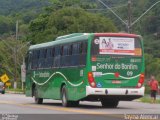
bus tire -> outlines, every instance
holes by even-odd
[[[34,93],[34,99],[36,104],[42,104],[43,102],[43,98],[39,98],[38,96],[38,92],[36,87],[35,86]]]
[[[69,101],[68,99],[67,92],[65,84],[62,88],[61,93],[62,106],[65,107],[75,107],[79,105],[79,101]]]
[[[101,101],[102,107],[107,108],[116,108],[118,105],[119,101],[117,100],[112,100],[102,99]]]
[[[62,106],[65,107],[69,107],[71,104],[70,100],[69,102],[68,99],[67,93],[66,86],[64,85],[61,90],[61,94]]]
[[[72,107],[76,107],[79,106],[79,101],[71,101],[71,105]]]
[[[79,101],[69,101],[68,98],[67,93],[66,86],[64,85],[61,90],[61,94],[62,106],[65,107],[77,107],[79,105]]]

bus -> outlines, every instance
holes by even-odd
[[[145,88],[143,84],[145,75],[144,74],[144,54],[143,41],[140,35],[124,33],[75,33],[67,35],[58,37],[53,41],[35,45],[30,46],[27,54],[25,62],[26,66],[26,96],[34,97],[35,103],[39,104],[43,104],[43,99],[48,99],[61,100],[64,107],[73,106],[78,106],[80,101],[98,101],[102,103],[102,107],[109,107],[113,108],[118,106],[119,101],[130,101],[144,96],[144,92]]]

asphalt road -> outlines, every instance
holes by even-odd
[[[0,115],[0,120],[6,117],[11,117],[16,118],[17,116],[15,115],[18,115],[18,120],[30,120],[34,119],[35,120],[46,120],[50,119],[54,120],[64,120],[62,119],[69,120],[86,120],[84,119],[91,120],[98,120],[96,119],[103,120],[118,120],[129,119],[129,117],[136,117],[135,114],[142,115],[147,115],[154,114],[154,117],[153,115],[151,116],[157,120],[160,119],[160,116],[157,117],[157,114],[160,114],[160,104],[140,103],[142,102],[132,101],[121,101],[118,106],[118,107],[113,109],[109,108],[102,108],[100,103],[98,102],[80,102],[80,106],[76,108],[65,108],[61,106],[61,101],[49,100],[44,100],[44,104],[40,105],[35,104],[33,98],[18,94],[6,94],[4,95],[0,94],[0,111],[1,117]]]

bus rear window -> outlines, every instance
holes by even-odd
[[[138,56],[142,56],[142,52],[140,39],[138,38],[119,37],[95,37],[92,41],[92,45],[91,54],[94,55],[127,55]]]

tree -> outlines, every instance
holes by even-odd
[[[54,40],[57,36],[59,36],[72,33],[78,33],[83,32],[81,33],[98,32],[115,32],[116,30],[116,28],[111,21],[107,18],[99,14],[93,14],[85,11],[85,10],[79,8],[75,8],[69,7],[68,8],[64,8],[52,13],[51,15],[41,15],[36,19],[32,21],[29,28],[30,28],[31,34],[29,37],[29,40],[32,40],[32,43],[40,43],[42,42]]]
[[[0,16],[0,35],[5,34],[3,33],[8,33],[12,31],[14,27],[13,22],[13,21],[10,17]]]
[[[5,40],[1,40],[0,43],[0,64],[3,69],[0,69],[1,74],[3,73],[7,73],[9,76],[12,83],[14,82],[14,77],[16,77],[18,83],[19,81],[20,83],[20,69],[24,58],[27,51],[28,47],[27,48],[28,43],[23,42],[16,40],[12,38],[9,38]],[[14,63],[16,57],[16,66]],[[15,70],[16,68],[16,72]]]
[[[147,54],[145,54],[145,63],[146,69],[145,70],[146,78],[148,78],[152,75],[154,75],[158,78],[160,78],[159,72],[160,70],[160,59],[158,58],[154,58],[153,55]]]

